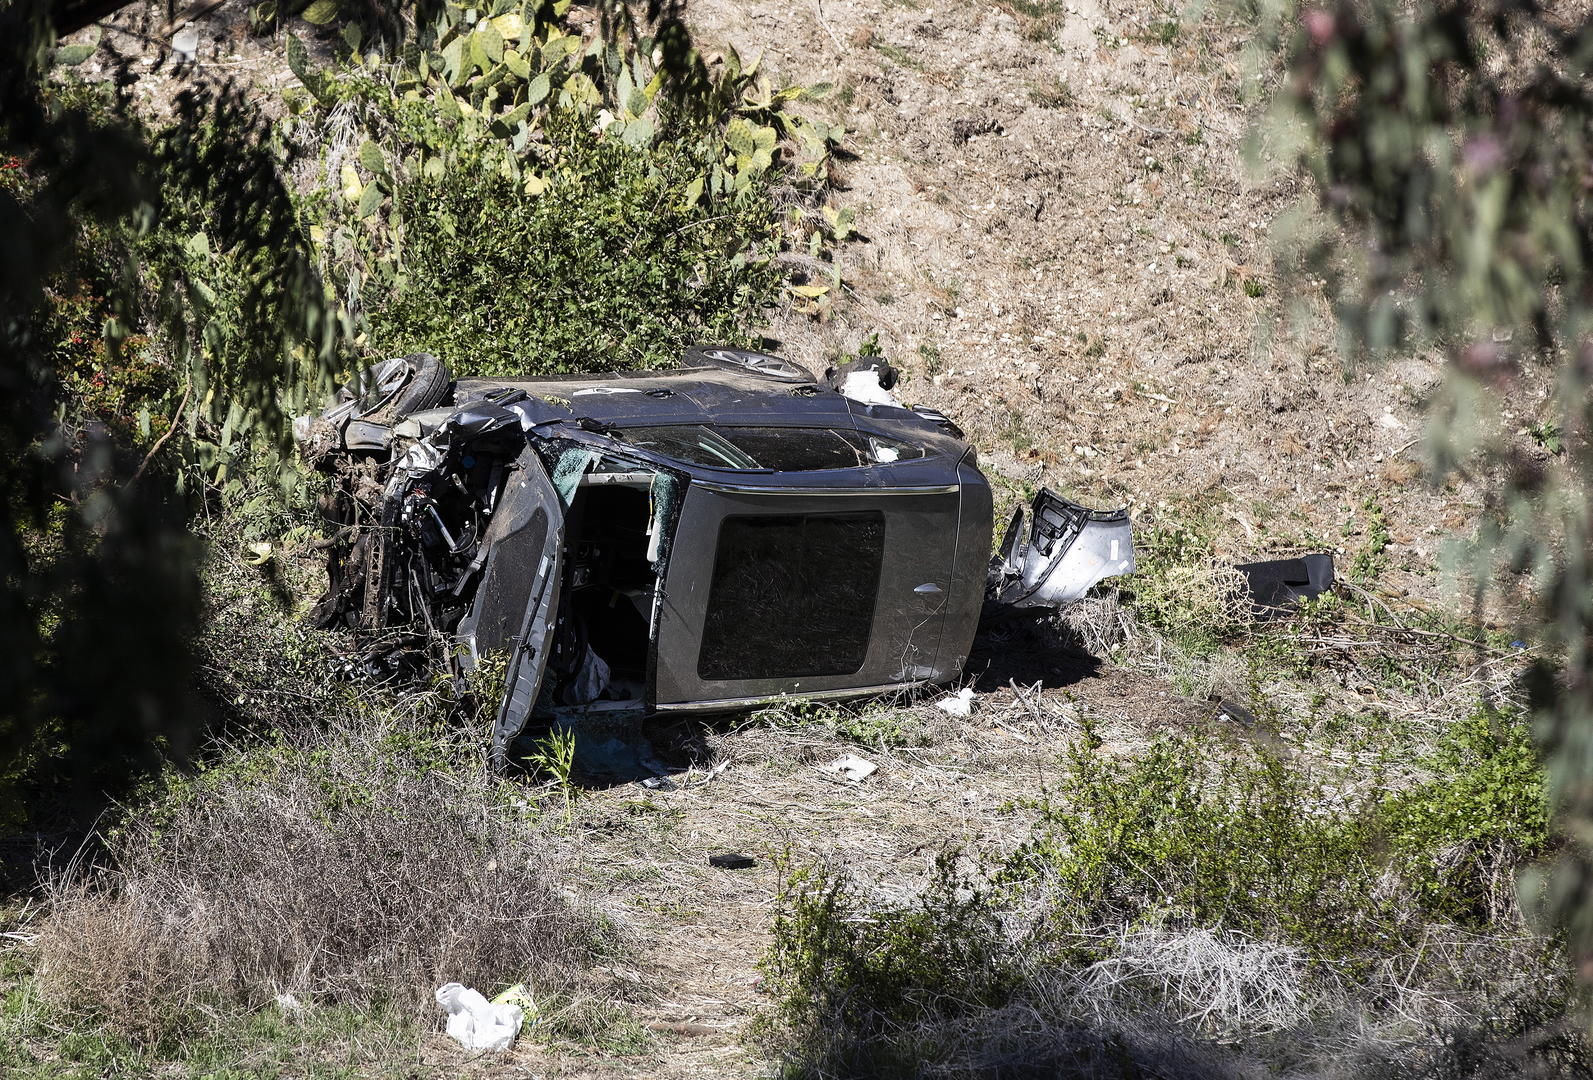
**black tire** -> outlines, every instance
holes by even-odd
[[[410,379],[392,402],[392,415],[400,416],[430,408],[442,402],[447,393],[452,378],[446,366],[440,359],[429,353],[414,353],[403,358],[411,370]]]
[[[729,347],[709,346],[694,346],[684,351],[683,364],[687,367],[712,367],[743,372],[775,382],[791,384],[814,383],[814,378],[811,372],[786,358],[766,353]]]

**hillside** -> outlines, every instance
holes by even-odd
[[[900,395],[957,419],[997,492],[998,519],[1043,484],[1096,507],[1129,506],[1143,550],[1140,576],[1087,600],[1055,625],[1016,625],[980,641],[969,667],[973,715],[953,719],[928,700],[765,712],[711,723],[655,723],[647,731],[661,759],[677,769],[663,785],[584,789],[544,839],[560,884],[602,920],[611,951],[559,1008],[503,1057],[469,1057],[427,1022],[387,1041],[335,1031],[271,1059],[282,1075],[747,1077],[797,1058],[778,1032],[781,986],[767,964],[776,913],[789,912],[801,868],[821,865],[882,911],[914,902],[947,857],[975,873],[998,868],[1050,819],[1081,740],[1097,739],[1110,761],[1131,761],[1163,736],[1271,749],[1339,794],[1420,786],[1444,734],[1485,700],[1510,705],[1525,651],[1511,645],[1510,610],[1463,606],[1439,569],[1444,543],[1469,536],[1484,498],[1471,477],[1422,478],[1424,407],[1442,376],[1436,356],[1346,368],[1319,288],[1288,275],[1285,214],[1308,194],[1296,178],[1246,154],[1275,72],[1246,57],[1247,27],[1215,13],[1195,21],[1159,4],[1050,0],[941,7],[909,0],[692,0],[685,14],[703,48],[732,47],[785,82],[834,88],[807,108],[848,129],[825,205],[854,212],[856,235],[834,249],[843,284],[806,312],[787,300],[757,329],[781,351],[819,371],[872,336],[906,375]],[[1539,979],[1537,941],[1521,928],[1506,856],[1497,857],[1488,916],[1461,929],[1434,917],[1431,940],[1453,979],[1398,987],[1401,962],[1415,981],[1419,951],[1391,953],[1384,969],[1322,991],[1303,951],[1283,964],[1298,1015],[1257,1019],[1262,991],[1212,1022],[1190,1001],[1183,1035],[1216,1056],[1197,1068],[1193,1054],[1166,1075],[1344,1075],[1438,1045],[1437,1031],[1487,1014],[1483,956],[1504,955],[1501,995]],[[1221,597],[1226,564],[1311,550],[1336,554],[1345,607],[1256,626]],[[202,77],[241,78],[266,97],[291,84],[281,36],[249,37],[231,6],[201,16]],[[218,549],[212,600],[228,612],[203,641],[209,659],[226,653],[228,626],[284,618],[234,547]],[[1501,424],[1513,431],[1537,419],[1550,374],[1527,371]],[[821,767],[846,752],[880,766],[865,782],[844,782]],[[318,555],[301,544],[287,580],[313,589]],[[162,70],[145,96],[158,116],[176,84]],[[753,869],[719,870],[707,858],[722,851],[753,855]],[[798,255],[786,262],[824,284],[831,267]],[[118,18],[128,31],[160,21],[137,8]],[[39,1062],[53,1061],[48,1037],[33,1033]],[[235,685],[270,698],[248,672]],[[131,32],[121,45],[155,52]]]

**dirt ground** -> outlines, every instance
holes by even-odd
[[[1418,480],[1423,403],[1440,377],[1436,359],[1344,374],[1319,297],[1303,297],[1303,314],[1287,312],[1271,261],[1275,221],[1304,194],[1294,181],[1247,168],[1243,146],[1254,117],[1240,27],[1179,28],[1173,8],[1098,0],[935,5],[933,0],[692,0],[686,11],[703,42],[727,42],[787,80],[836,86],[822,110],[851,130],[834,206],[854,208],[862,238],[840,252],[848,290],[825,321],[784,313],[768,329],[791,357],[818,368],[876,331],[884,354],[908,373],[901,396],[942,410],[963,425],[1005,502],[1040,482],[1096,505],[1130,505],[1142,521],[1189,499],[1219,508],[1221,554],[1235,558],[1355,546],[1367,499],[1387,512],[1391,582],[1419,597],[1437,596],[1440,543],[1470,526],[1481,500],[1464,481],[1437,492]],[[953,721],[927,703],[915,712],[930,737],[922,747],[865,753],[880,769],[861,783],[840,780],[819,767],[852,747],[801,728],[710,728],[695,745],[701,765],[676,776],[672,791],[629,785],[587,792],[577,804],[571,847],[581,889],[613,919],[634,960],[613,970],[611,993],[643,1021],[651,1044],[636,1054],[553,1054],[530,1038],[504,1058],[467,1066],[441,1034],[422,1049],[427,1064],[495,1076],[741,1077],[770,1070],[743,1036],[765,1004],[755,964],[767,944],[782,862],[830,861],[887,895],[910,891],[944,850],[1007,851],[1030,821],[1013,803],[1043,790],[1085,709],[1123,742],[1212,716],[1212,705],[1179,697],[1168,683],[1071,657],[1012,664],[982,678],[971,718]],[[237,17],[206,37],[205,62],[276,89],[286,75],[264,44],[239,36]],[[751,870],[717,870],[707,858],[728,851],[753,856]],[[1543,398],[1530,376],[1520,389],[1520,425]]]

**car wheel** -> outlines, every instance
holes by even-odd
[[[744,372],[781,383],[813,383],[813,374],[801,366],[785,358],[771,354],[735,348],[715,347],[693,347],[686,350],[683,359],[686,367],[713,367]]]
[[[439,359],[430,353],[415,353],[402,358],[411,374],[407,384],[400,389],[392,404],[393,415],[400,416],[430,408],[442,402],[452,379],[446,365]]]
[[[385,360],[361,370],[352,381],[339,390],[336,404],[323,415],[335,423],[352,418],[369,418],[377,415],[400,416],[434,406],[444,400],[451,377],[445,365],[432,354],[416,353],[408,356]]]

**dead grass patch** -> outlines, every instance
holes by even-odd
[[[99,869],[58,875],[47,884],[51,909],[37,940],[39,991],[53,1005],[98,1017],[111,1030],[145,1041],[180,1032],[186,1016],[207,1005],[253,1008],[286,993],[301,1001],[427,1013],[436,985],[456,980],[490,992],[522,980],[545,992],[570,988],[597,952],[601,920],[559,889],[535,808],[520,791],[490,778],[475,753],[473,733],[415,726],[375,711],[340,717],[329,726],[225,750],[221,766],[181,782],[109,839],[109,860]]]

